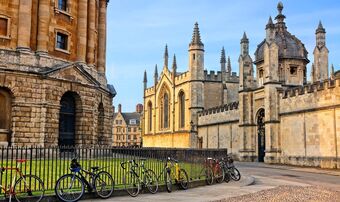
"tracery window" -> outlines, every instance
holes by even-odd
[[[148,104],[148,131],[151,132],[152,130],[152,104],[150,101]]]
[[[185,95],[183,91],[182,90],[179,94],[179,126],[180,128],[184,128],[185,126]]]

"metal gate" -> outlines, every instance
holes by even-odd
[[[264,122],[265,114],[264,109],[260,109],[257,116],[257,121],[258,139],[258,161],[260,162],[264,162],[265,152],[265,126]]]
[[[59,134],[58,145],[61,146],[74,146],[75,144],[75,102],[74,97],[69,93],[67,93],[62,97],[61,102],[61,106],[59,120]]]

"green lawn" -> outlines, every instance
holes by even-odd
[[[22,163],[22,167],[23,173],[36,175],[42,179],[44,183],[46,192],[45,193],[46,195],[50,194],[54,194],[54,188],[55,184],[59,177],[70,172],[69,168],[70,160],[68,159],[58,158],[60,159],[45,159],[29,161],[23,164]],[[105,159],[90,159],[92,158],[78,160],[84,169],[88,170],[92,166],[99,166],[111,174],[115,181],[115,189],[119,189],[123,188],[123,181],[122,181],[125,170],[121,168],[120,164],[122,161],[126,161],[129,157],[121,158],[109,157],[105,157]],[[180,163],[180,167],[186,170],[189,176],[189,180],[193,180],[197,179],[201,176],[203,176],[202,168],[203,168],[202,164],[196,163]],[[153,159],[148,159],[145,163],[146,168],[152,169],[156,174],[159,178],[159,183],[162,184],[163,182],[163,177],[161,174],[163,170],[164,166],[164,162],[159,160]],[[2,176],[1,180],[1,185],[4,185],[6,181],[11,184],[12,178],[15,174],[15,171],[5,171]],[[0,166],[5,167],[16,167],[16,161],[4,161],[0,162]],[[142,162],[137,160],[137,163],[139,164]],[[17,174],[17,178],[19,177]]]

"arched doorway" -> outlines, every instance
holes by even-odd
[[[265,122],[264,124],[265,117],[265,113],[264,109],[260,109],[257,114],[257,127],[258,145],[258,161],[260,162],[264,162],[265,152]]]
[[[74,146],[75,144],[75,112],[76,106],[75,99],[71,92],[66,92],[62,97],[60,102],[61,108],[60,107],[59,122],[59,132],[58,145],[61,146]]]

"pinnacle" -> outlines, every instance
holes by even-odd
[[[274,28],[274,26],[275,26],[271,17],[270,15],[268,22],[266,26],[266,29],[270,28]]]
[[[198,24],[196,21],[193,33],[192,40],[190,44],[191,45],[198,45],[203,46],[203,44],[201,40],[200,33],[198,25]]]
[[[320,19],[318,26],[316,30],[316,33],[325,33],[325,29],[322,24],[321,20]]]
[[[245,33],[244,31],[243,36],[241,40],[241,43],[248,43],[249,41],[247,37],[246,32]]]
[[[173,70],[177,69],[176,55],[174,53],[173,60],[172,69],[175,69]]]
[[[143,82],[146,83],[147,81],[147,73],[145,69],[144,73],[144,77]]]
[[[222,46],[221,54],[220,63],[226,63],[226,59],[224,46],[223,48]]]
[[[231,65],[230,56],[228,56],[228,60],[227,67],[228,72],[231,73]]]
[[[156,63],[155,68],[154,76],[156,77],[157,76],[158,78],[158,68]]]
[[[277,6],[277,7],[279,14],[282,14],[282,11],[284,7],[283,8],[283,3],[280,1]]]
[[[164,57],[168,57],[168,48],[167,43],[165,47]]]

